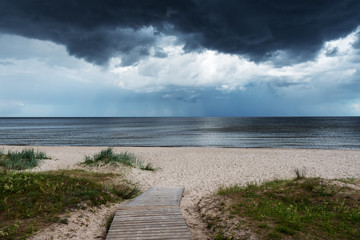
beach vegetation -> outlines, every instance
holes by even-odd
[[[358,178],[339,178],[341,179],[336,179],[337,181],[347,184],[353,184],[355,185],[360,184],[360,179]]]
[[[261,239],[360,239],[360,191],[341,185],[337,184],[331,180],[316,178],[307,178],[300,174],[301,178],[296,175],[296,178],[288,180],[277,180],[256,184],[249,184],[245,186],[235,185],[228,187],[221,187],[213,198],[217,203],[212,205],[211,211],[212,215],[203,214],[203,218],[209,229],[214,233],[214,237],[239,236],[235,239],[244,239],[249,238],[249,234],[244,234],[244,231],[251,232]],[[242,234],[236,234],[236,229],[229,227],[234,225],[234,222],[242,222],[242,228],[238,231],[243,231]],[[225,206],[219,203],[226,203]],[[215,205],[217,209],[212,209]]]
[[[304,179],[306,177],[307,173],[307,171],[305,167],[303,168],[295,168],[293,171],[296,177],[296,179]]]
[[[154,171],[155,171],[155,169],[150,163],[146,164],[142,161],[137,158],[134,154],[126,152],[119,153],[115,153],[112,148],[108,148],[104,150],[102,150],[98,153],[94,154],[92,157],[88,156],[85,157],[85,161],[81,164],[92,166],[96,166],[113,165],[123,164],[122,165],[133,167],[137,167],[143,170]]]
[[[231,237],[226,237],[222,231],[217,231],[214,237],[214,240],[232,240],[235,238]]]
[[[108,203],[121,201],[124,199],[132,198],[139,193],[137,186],[129,182],[120,175],[109,173],[94,173],[81,170],[61,170],[37,173],[29,172],[20,172],[6,171],[0,172],[0,239],[25,239],[40,229],[44,228],[50,224],[56,222],[67,224],[67,218],[61,217],[66,213],[73,210],[102,205]]]
[[[151,171],[155,171],[156,169],[151,165],[153,164],[149,163],[144,164],[144,163],[140,161],[139,160],[138,165],[141,170]]]
[[[33,168],[39,165],[40,160],[45,159],[50,159],[45,153],[40,151],[36,151],[33,149],[23,149],[20,151],[14,151],[10,150],[5,153],[5,151],[1,150],[0,153],[0,167],[4,170],[22,170],[26,169]]]

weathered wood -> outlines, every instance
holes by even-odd
[[[106,238],[106,240],[139,239],[146,239],[150,240],[154,239],[175,239],[192,240],[191,235],[182,215],[179,206],[184,187],[153,187],[134,199],[122,205],[116,213]]]
[[[141,206],[179,206],[180,202],[183,192],[184,187],[152,187],[152,188],[142,194],[131,201],[127,203],[123,204],[123,207],[134,206],[138,207]]]

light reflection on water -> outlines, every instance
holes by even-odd
[[[70,145],[89,146],[180,146],[235,147],[287,148],[311,148],[334,149],[360,149],[360,117],[316,117],[312,118],[0,118],[0,145]]]

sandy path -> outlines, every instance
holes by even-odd
[[[246,149],[224,148],[163,148],[153,147],[149,148],[139,147],[130,148],[126,147],[113,148],[117,152],[127,151],[133,153],[142,160],[160,168],[157,172],[142,171],[138,169],[133,169],[128,172],[128,178],[139,183],[143,190],[155,185],[166,186],[185,186],[185,193],[180,207],[192,233],[194,239],[206,239],[204,232],[204,227],[199,220],[199,216],[194,210],[200,198],[214,191],[220,186],[237,183],[242,184],[253,181],[260,181],[277,178],[286,178],[293,177],[293,169],[306,167],[309,176],[317,176],[327,178],[337,178],[360,177],[360,150],[313,150],[291,149]],[[45,152],[53,158],[46,161],[39,167],[34,170],[38,171],[75,168],[77,163],[83,161],[85,155],[91,155],[105,148],[99,147],[34,147]],[[17,149],[22,147],[4,146],[5,150],[10,148]]]

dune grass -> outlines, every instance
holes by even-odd
[[[40,152],[40,151],[35,152],[34,149],[24,149],[20,151],[13,151],[9,150],[6,154],[2,149],[0,152],[0,167],[1,167],[6,170],[22,170],[32,168],[38,166],[40,160],[43,159],[49,159],[49,158],[44,152]]]
[[[96,154],[95,153],[93,157],[87,156],[85,157],[85,161],[81,164],[93,166],[101,166],[110,164],[112,165],[116,165],[120,164],[132,167],[137,167],[143,170],[154,171],[156,170],[154,169],[150,163],[146,164],[142,161],[136,158],[135,154],[125,152],[121,153],[114,153],[113,149],[112,148],[108,148],[104,150],[103,150]]]
[[[336,179],[337,181],[342,182],[346,184],[351,184],[360,185],[360,178],[339,178],[341,179]]]
[[[328,180],[317,178],[306,178],[303,174],[299,174],[294,180],[277,180],[266,182],[261,184],[251,183],[244,187],[237,185],[219,189],[217,195],[221,199],[217,209],[220,214],[216,216],[204,216],[209,228],[214,232],[215,239],[234,239],[237,230],[244,229],[249,229],[261,239],[360,239],[360,191],[345,187],[341,187]],[[238,225],[229,231],[228,223],[237,219]]]
[[[139,191],[136,186],[126,181],[122,176],[113,174],[92,173],[80,170],[63,170],[38,173],[22,172],[14,172],[4,171],[0,172],[0,239],[25,239],[38,230],[54,222],[67,224],[67,219],[58,217],[71,209],[84,208],[88,206],[98,206],[110,202],[116,202],[136,196]],[[119,184],[113,184],[114,178],[118,179]]]

